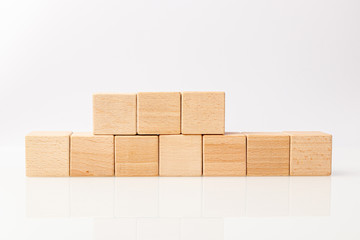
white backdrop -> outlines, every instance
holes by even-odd
[[[352,0],[112,0],[108,1],[74,0],[0,0],[0,226],[0,239],[95,239],[184,239],[228,240],[241,238],[252,239],[320,239],[359,239],[360,193],[357,189],[360,184],[360,94],[360,0]],[[181,91],[185,90],[199,91],[216,90],[226,91],[226,131],[241,131],[322,130],[334,135],[333,173],[331,177],[198,178],[26,178],[24,171],[24,135],[33,130],[59,130],[92,131],[92,92]]]
[[[78,0],[64,1],[18,0],[20,1],[0,1],[0,121],[1,131],[0,144],[3,149],[12,146],[24,147],[24,134],[33,130],[57,130],[92,131],[91,93],[102,91],[129,92],[145,91],[226,90],[226,131],[236,131],[321,130],[334,134],[334,147],[358,146],[360,142],[358,135],[360,131],[359,89],[360,81],[360,2],[356,0],[296,1],[267,0],[241,1],[220,0],[216,1],[82,1]]]

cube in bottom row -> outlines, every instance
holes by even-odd
[[[224,135],[203,135],[203,176],[246,176],[246,138],[244,134],[236,133],[227,133]]]
[[[247,175],[252,176],[285,176],[289,175],[289,151],[290,143],[289,136],[283,133],[279,133],[275,132],[274,133],[268,132],[264,133],[258,132],[254,132],[252,133],[245,133],[247,137]]]
[[[159,172],[160,176],[202,176],[202,135],[160,135],[159,140]]]
[[[49,132],[43,131],[41,132],[32,132],[28,134],[25,138],[26,152],[26,175],[32,177],[60,177],[69,176],[69,148],[70,136],[72,132],[67,131],[61,132]]]
[[[284,132],[290,136],[290,175],[299,176],[324,176],[331,175],[332,146],[332,135],[320,132],[288,132]]]
[[[49,177],[62,176],[82,176],[199,176],[269,176],[306,175],[318,176],[331,175],[332,135],[320,132],[255,133],[215,135],[186,135],[132,136],[94,135],[90,133],[52,132],[32,132],[26,136],[26,175],[36,177],[45,176]]]
[[[158,176],[158,136],[115,136],[115,176]]]
[[[114,135],[94,135],[91,133],[75,133],[71,135],[70,154],[70,176],[114,176]]]

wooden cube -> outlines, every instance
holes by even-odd
[[[69,147],[70,135],[73,133],[68,131],[60,132],[32,132],[25,136],[26,154],[26,175],[30,177],[60,177],[69,176]]]
[[[290,175],[299,176],[324,176],[331,175],[332,146],[332,135],[330,134],[319,132],[283,132],[290,135]]]
[[[114,135],[94,135],[91,133],[75,133],[71,136],[70,153],[70,176],[114,176]]]
[[[181,130],[183,134],[224,134],[225,130],[225,92],[182,92],[182,111]]]
[[[264,133],[258,132],[260,133],[245,133],[247,137],[247,175],[252,176],[285,176],[289,175],[289,149],[290,147],[289,136],[283,133],[273,132]]]
[[[124,134],[129,135],[131,134],[136,135],[136,94],[129,94],[107,93],[99,93],[93,95],[93,134]]]
[[[160,176],[202,176],[202,135],[159,135],[159,168]]]
[[[239,133],[227,133],[224,135],[203,135],[203,176],[246,176],[246,135]]]
[[[181,97],[179,92],[140,92],[137,96],[137,132],[140,134],[180,134],[180,97]]]
[[[158,176],[158,136],[115,136],[115,176]]]

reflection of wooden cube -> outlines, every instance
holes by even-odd
[[[290,208],[290,216],[302,216],[306,217],[311,216],[331,216],[331,177],[307,176],[309,177],[293,177],[289,178],[290,180],[289,194]]]
[[[180,92],[140,92],[137,96],[137,132],[140,134],[180,134]]]
[[[283,178],[279,177],[269,177],[265,178],[253,177],[248,177],[246,180],[246,217],[269,217],[288,216],[290,207],[289,198],[289,183],[290,178],[288,177]]]
[[[100,94],[93,94],[93,134],[136,134],[136,94],[126,94],[108,93]]]
[[[284,132],[290,135],[290,175],[305,176],[310,176],[331,175],[332,146],[332,135],[320,132]]]
[[[70,176],[114,176],[114,135],[93,135],[90,133],[74,133],[71,137],[71,148],[70,159]]]
[[[158,176],[158,136],[115,136],[115,176]]]
[[[224,135],[203,135],[203,176],[246,176],[246,136],[242,134],[232,133],[227,133]]]
[[[290,146],[289,141],[289,136],[283,133],[245,133],[247,136],[247,175],[252,176],[284,176],[289,175],[289,150]]]
[[[115,188],[114,179],[106,177],[98,178],[90,177],[92,178],[80,177],[78,178],[72,178],[70,182],[70,217],[77,218],[107,218],[112,219],[114,215],[115,204],[113,200],[115,197]],[[105,239],[109,239],[106,236]]]
[[[202,176],[202,135],[160,135],[159,138],[159,170],[161,176]]]
[[[182,134],[224,134],[225,128],[225,92],[182,92]]]
[[[71,132],[32,132],[25,136],[26,148],[26,175],[32,177],[58,177],[69,176],[69,144]]]

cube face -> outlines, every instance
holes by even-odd
[[[320,132],[284,132],[290,135],[290,175],[297,176],[326,176],[331,175],[332,145],[332,135]]]
[[[158,176],[158,136],[115,136],[115,176]]]
[[[289,161],[290,143],[289,136],[285,134],[281,133],[245,133],[247,137],[247,175],[252,176],[285,176],[289,175],[289,167],[290,159]]]
[[[26,151],[26,175],[30,177],[62,177],[69,176],[69,148],[70,136],[73,132],[31,132],[25,137]]]
[[[114,176],[114,136],[104,135],[93,135],[90,133],[75,133],[71,136],[70,153],[70,176]]]
[[[245,135],[241,134],[228,134],[224,135],[203,135],[203,176],[246,176],[246,139]]]
[[[137,94],[137,132],[140,134],[180,134],[180,93],[176,92],[161,92],[157,93],[153,92],[142,92]]]
[[[202,135],[159,135],[159,170],[160,176],[202,176]]]
[[[182,92],[182,115],[181,130],[183,134],[224,134],[225,130],[225,92]]]
[[[93,134],[136,134],[136,94],[122,94],[108,93],[100,94],[93,94]]]

